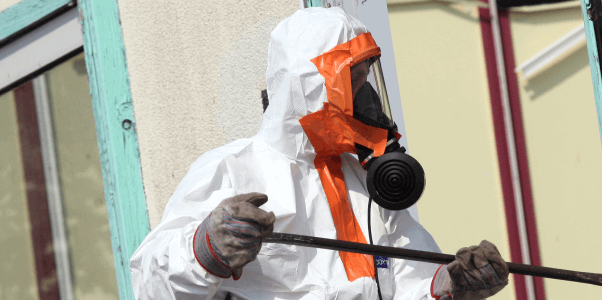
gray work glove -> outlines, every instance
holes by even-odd
[[[507,264],[502,258],[498,250],[495,245],[483,239],[479,246],[474,246],[460,249],[456,254],[456,260],[449,264],[441,266],[433,279],[431,289],[433,298],[443,300],[479,300],[492,296],[504,288],[508,283],[508,278],[509,272]]]
[[[248,193],[239,195],[223,200],[199,226],[195,235],[193,245],[196,258],[203,268],[218,277],[227,278],[231,276],[237,281],[240,277],[244,266],[255,259],[265,238],[272,234],[275,217],[273,212],[267,212],[257,207],[266,203],[268,198],[265,194],[257,193]]]

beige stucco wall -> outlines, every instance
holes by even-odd
[[[454,254],[459,248],[479,243],[483,238],[497,245],[503,257],[509,260],[510,256],[501,188],[485,63],[477,8],[470,5],[451,5],[444,2],[416,2],[408,4],[393,4],[391,0],[388,7],[408,142],[411,154],[419,160],[425,169],[427,183],[425,191],[418,203],[420,222],[433,235],[443,252]],[[512,281],[509,286],[492,299],[515,299]]]
[[[204,152],[239,138],[253,136],[257,131],[261,121],[262,109],[260,91],[265,88],[265,72],[267,65],[267,50],[270,33],[280,20],[290,15],[299,8],[299,0],[235,1],[173,1],[161,0],[142,3],[134,0],[119,0],[120,11],[138,133],[144,185],[152,228],[159,222],[164,206],[193,161]]]
[[[21,1],[22,0],[0,0],[0,12],[1,12],[13,5]]]
[[[602,247],[602,220],[599,216],[602,206],[602,153],[587,50],[584,44],[552,64],[538,75],[520,84],[520,93],[537,224],[542,264],[548,266],[595,273],[600,273],[602,269],[602,259],[599,254]],[[511,14],[511,27],[517,65],[521,63],[571,30],[583,23],[580,6],[569,9],[551,10],[532,13],[521,13],[515,12]],[[547,300],[591,298],[598,290],[595,286],[556,280],[544,279]]]

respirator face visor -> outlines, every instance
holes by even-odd
[[[395,128],[391,113],[390,107],[379,57],[372,57],[357,64],[351,67],[350,72],[353,97],[353,117],[358,120],[367,125],[383,129],[392,130]]]
[[[387,143],[384,155],[377,157],[373,157],[374,150],[356,143],[356,151],[361,165],[368,171],[367,178],[367,187],[371,198],[382,207],[392,210],[398,210],[405,209],[417,202],[425,188],[425,177],[423,168],[415,159],[405,153],[406,149],[400,146],[397,139],[397,127],[393,120],[379,57],[372,57],[351,67],[350,71],[353,96],[353,117],[366,125],[388,130]]]

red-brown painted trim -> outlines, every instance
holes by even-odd
[[[30,81],[14,89],[14,95],[21,148],[22,160],[31,229],[31,235],[33,246],[39,297],[41,299],[60,300],[59,290],[50,220],[46,190],[44,172],[35,106],[33,86]]]
[[[500,91],[499,80],[497,72],[496,59],[490,13],[487,8],[479,8],[480,23],[488,81],[496,146],[503,195],[507,229],[511,256],[511,261],[517,263],[523,263],[522,259],[518,223],[513,189],[512,184],[512,179],[503,111],[502,100]],[[517,300],[527,300],[527,291],[524,276],[513,274]]]
[[[507,78],[508,89],[514,132],[515,141],[519,173],[525,218],[529,246],[531,265],[541,265],[541,260],[538,239],[537,230],[529,168],[524,127],[517,76],[515,72],[515,60],[510,25],[509,14],[507,10],[500,10],[499,15],[500,29],[505,60],[505,70]],[[545,300],[545,291],[542,277],[533,277],[536,297],[537,300]]]

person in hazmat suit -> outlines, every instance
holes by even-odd
[[[263,242],[273,231],[365,243],[368,230],[368,213],[371,217],[371,230],[375,244],[436,252],[440,250],[431,235],[405,210],[391,210],[375,205],[369,209],[369,195],[366,184],[366,167],[372,159],[383,155],[399,137],[383,97],[383,89],[369,80],[378,76],[380,50],[365,26],[338,8],[309,8],[298,11],[278,24],[272,33],[268,51],[267,88],[270,101],[257,136],[236,141],[205,153],[194,162],[167,204],[160,224],[150,232],[131,258],[131,270],[134,293],[137,299],[247,299],[251,300],[296,299],[413,299],[482,299],[498,292],[507,284],[508,268],[494,245],[487,242],[458,251],[456,261],[446,266],[401,259],[380,258],[377,265],[369,255]]]

